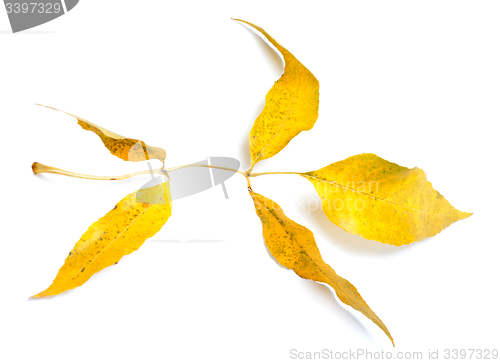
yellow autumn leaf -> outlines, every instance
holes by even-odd
[[[262,223],[265,242],[270,252],[282,266],[292,270],[300,277],[328,284],[335,290],[337,295],[342,302],[361,312],[383,330],[394,345],[393,339],[385,325],[366,303],[357,290],[350,282],[340,276],[327,264],[323,260],[315,241],[313,233],[305,227],[296,223],[288,218],[277,203],[261,195],[250,191],[258,215]]]
[[[303,65],[286,49],[275,40],[262,28],[246,21],[235,19],[249,25],[264,35],[278,50],[283,55],[285,62],[285,69],[283,75],[275,83],[266,96],[266,103],[263,110],[256,120],[251,130],[249,138],[251,157],[251,169],[259,161],[272,157],[282,150],[299,132],[310,130],[313,126],[318,117],[319,99],[319,83],[312,73]]]
[[[163,162],[166,157],[166,153],[164,149],[150,146],[140,140],[125,137],[92,123],[80,117],[74,115],[48,106],[40,105],[41,106],[65,113],[77,119],[80,126],[85,130],[91,131],[98,135],[107,149],[114,155],[125,161],[132,161],[134,162],[152,159],[157,159]]]
[[[439,192],[435,190],[427,179],[424,171],[418,168],[409,169],[383,159],[374,154],[360,154],[332,164],[319,170],[303,174],[315,187],[322,201],[322,208],[329,220],[351,233],[360,235],[364,238],[398,246],[411,243],[435,235],[454,222],[469,217],[472,213],[461,212],[453,207]]]
[[[169,187],[169,181],[158,185],[131,193],[123,199],[110,211],[96,222],[92,224],[82,236],[68,256],[53,282],[47,289],[32,297],[35,298],[56,295],[67,290],[83,285],[91,276],[105,268],[118,262],[122,257],[135,251],[149,238],[155,235],[167,221],[171,214],[171,203]]]

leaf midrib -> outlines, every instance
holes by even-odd
[[[383,199],[373,195],[371,195],[338,183],[334,181],[331,181],[314,176],[304,173],[299,174],[307,178],[311,178],[319,180],[319,181],[335,185],[345,190],[349,190],[356,193],[369,197],[378,201],[384,202],[401,208],[418,212],[436,215],[445,216],[449,216],[452,214],[440,213],[432,212],[419,209],[413,208]]]

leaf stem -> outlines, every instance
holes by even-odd
[[[247,175],[250,175],[251,174],[253,169],[255,165],[253,162],[252,164],[248,170],[246,172]]]
[[[265,175],[282,174],[303,175],[303,173],[293,172],[272,172],[256,173],[246,172],[230,168],[200,164],[193,164],[177,166],[178,167],[156,169],[140,171],[129,174],[118,176],[101,176],[89,175],[72,172],[35,162],[32,167],[34,174],[48,173],[61,175],[78,178],[93,180],[106,180],[110,181],[115,180],[122,180],[141,175],[150,174],[151,172],[168,176],[168,172],[189,167],[203,167],[212,168],[231,171],[243,175],[247,180],[247,186],[251,188],[250,178]]]
[[[265,172],[263,173],[250,173],[249,176],[251,177],[255,177],[263,175],[267,175],[282,174],[302,175],[305,173],[293,172]]]
[[[146,170],[124,175],[118,176],[98,176],[76,173],[53,167],[49,166],[36,162],[32,164],[32,167],[34,174],[48,173],[62,175],[77,178],[87,179],[94,180],[122,180],[145,174],[150,174],[151,172],[150,170]],[[165,175],[167,175],[166,171],[162,169],[153,169],[152,172]]]

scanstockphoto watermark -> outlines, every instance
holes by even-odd
[[[323,197],[321,201],[316,198],[312,199],[303,199],[300,204],[301,208],[309,213],[321,209],[323,204],[336,211],[340,211],[344,210],[349,211],[361,211],[365,209],[366,205],[366,197],[375,197],[379,191],[379,181],[355,181],[354,179],[345,183],[341,182],[335,184],[327,183],[320,184],[319,194],[328,197]]]
[[[368,359],[381,360],[390,359],[388,360],[397,359],[423,359],[424,355],[422,352],[396,352],[376,351],[372,351],[365,349],[351,349],[344,351],[336,351],[329,349],[324,349],[320,351],[302,351],[295,349],[290,349],[290,359],[299,360],[349,360]]]
[[[499,358],[498,349],[487,349],[464,348],[460,349],[429,349],[426,351],[399,351],[395,352],[389,351],[371,351],[367,349],[351,349],[343,351],[336,351],[329,349],[323,349],[319,351],[303,351],[296,349],[291,349],[289,353],[289,358],[293,360],[378,360],[467,360],[471,361],[486,360],[496,360]]]

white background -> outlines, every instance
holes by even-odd
[[[0,114],[2,142],[2,207],[0,267],[0,360],[7,362],[47,361],[58,362],[289,362],[291,348],[300,351],[367,349],[373,352],[428,352],[438,350],[442,359],[445,349],[499,349],[499,263],[498,210],[500,91],[500,3],[496,1],[253,1],[82,1],[68,15],[23,33],[11,34],[6,12],[0,7]],[[301,278],[278,265],[263,245],[262,228],[242,176],[236,175],[226,182],[230,199],[226,200],[220,187],[175,202],[172,217],[158,234],[144,243],[140,250],[90,279],[84,286],[52,298],[31,300],[27,298],[48,287],[71,248],[85,230],[127,194],[139,188],[149,176],[118,182],[80,180],[53,175],[33,176],[30,166],[35,161],[76,172],[100,175],[118,175],[148,168],[146,163],[127,163],[109,154],[96,135],[82,130],[72,117],[34,105],[40,103],[68,111],[114,131],[167,149],[167,167],[191,163],[209,156],[237,157],[245,170],[249,167],[248,134],[264,103],[265,94],[282,73],[282,59],[260,36],[229,18],[242,18],[263,27],[313,72],[320,82],[320,115],[313,130],[299,134],[279,155],[258,164],[254,171],[309,171],[366,151],[404,166],[423,168],[435,188],[460,210],[475,213],[433,237],[406,247],[393,247],[348,234],[333,224],[316,207],[318,198],[310,182],[297,176],[263,176],[252,180],[253,190],[278,202],[290,218],[312,230],[325,261],[354,285],[391,331],[396,349],[371,321],[340,302],[330,288]]]

